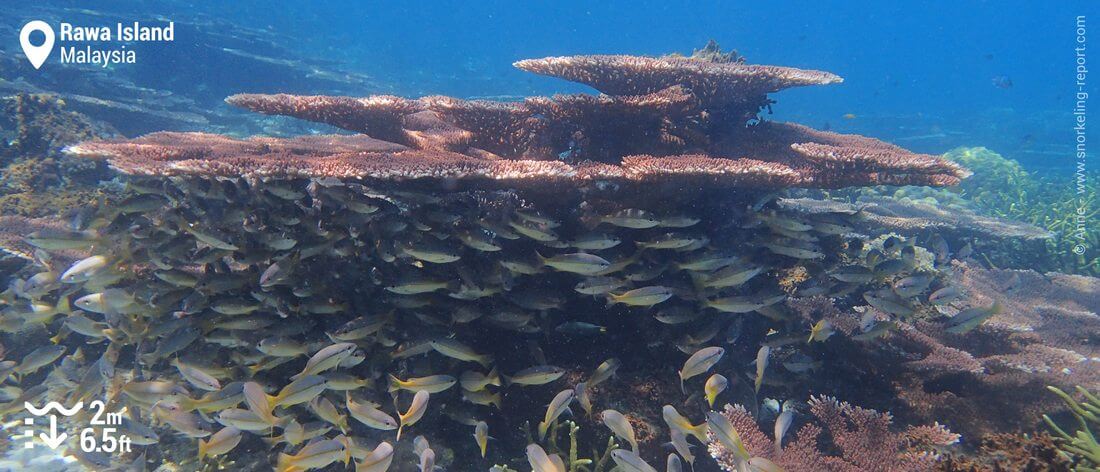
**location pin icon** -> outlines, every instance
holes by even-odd
[[[35,20],[27,23],[22,29],[20,33],[20,43],[25,54],[35,69],[39,69],[46,60],[50,54],[54,45],[55,37],[54,31],[46,22],[39,20]],[[38,31],[42,32],[45,38],[44,42],[38,46],[31,44],[30,40],[30,36],[34,31]]]

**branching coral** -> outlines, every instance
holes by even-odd
[[[1048,387],[1049,390],[1060,398],[1076,420],[1077,424],[1072,435],[1067,432],[1048,416],[1044,414],[1044,420],[1057,435],[1059,448],[1077,460],[1077,470],[1084,471],[1093,471],[1100,470],[1100,446],[1092,430],[1100,424],[1100,399],[1087,389],[1078,386],[1075,393],[1083,398],[1083,402],[1076,400],[1069,394],[1055,387]]]
[[[753,418],[744,407],[727,405],[723,413],[740,435],[745,447],[751,456],[769,459],[789,472],[933,471],[939,457],[938,450],[956,443],[960,437],[940,425],[924,426],[913,426],[899,433],[892,430],[892,417],[888,414],[853,406],[830,397],[812,397],[809,403],[814,422],[805,424],[788,440],[779,445],[760,430]],[[725,471],[736,471],[737,460],[734,454],[712,438],[707,449]]]

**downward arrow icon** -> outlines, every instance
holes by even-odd
[[[52,415],[50,417],[50,433],[40,433],[40,437],[50,449],[55,449],[63,443],[67,439],[68,435],[65,433],[58,434],[57,429],[57,421],[56,416]]]

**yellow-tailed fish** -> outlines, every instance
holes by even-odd
[[[763,381],[764,374],[769,362],[771,348],[766,345],[759,348],[756,358],[756,376],[754,386],[756,392],[758,394]]]
[[[412,402],[405,413],[399,413],[399,425],[397,435],[397,440],[399,441],[404,427],[413,425],[421,419],[425,413],[429,399],[429,392],[421,390],[414,395]]]
[[[608,293],[609,303],[611,305],[620,303],[631,306],[652,306],[663,302],[671,298],[673,294],[672,289],[662,286],[649,286],[627,291],[620,294]]]
[[[616,436],[625,441],[631,446],[631,450],[637,453],[638,449],[638,445],[633,427],[625,416],[621,413],[612,409],[608,409],[601,412],[601,418],[603,422]]]
[[[473,349],[459,342],[452,339],[439,339],[430,342],[430,347],[441,354],[445,356],[464,361],[475,362],[481,365],[485,368],[489,368],[489,366],[493,361],[491,356],[476,353]]]
[[[831,322],[825,319],[820,319],[811,329],[810,337],[807,339],[807,343],[815,341],[823,342],[834,334],[834,329]]]
[[[709,406],[713,408],[717,396],[723,392],[728,387],[728,379],[720,374],[714,374],[708,378],[704,386],[704,393]]]
[[[748,460],[750,455],[743,442],[738,432],[727,417],[716,411],[711,411],[707,413],[707,424],[715,436],[719,443],[723,445],[727,450],[741,460]]]
[[[270,426],[274,426],[279,421],[273,413],[274,406],[273,406],[269,396],[265,393],[262,386],[255,382],[246,382],[243,388],[244,398],[249,411],[255,415],[265,423]]]
[[[292,379],[308,375],[315,375],[336,367],[345,359],[353,354],[357,346],[353,343],[336,343],[320,350],[310,357],[302,371],[291,378]]]
[[[308,405],[310,410],[320,419],[338,427],[342,433],[346,434],[349,428],[347,416],[341,413],[331,401],[322,396],[318,396],[310,401]]]
[[[545,413],[543,421],[538,424],[538,432],[540,440],[544,440],[549,427],[554,423],[561,414],[569,408],[569,404],[574,400],[575,396],[573,389],[567,389],[558,393],[549,404]]]
[[[561,458],[557,455],[548,455],[541,447],[536,444],[529,444],[526,449],[526,454],[528,461],[532,468],[532,472],[566,472],[566,468]]]
[[[308,444],[292,456],[283,452],[278,455],[275,472],[291,472],[322,468],[340,460],[346,465],[350,460],[350,452],[339,439],[325,439]]]
[[[547,365],[540,365],[521,370],[511,377],[505,376],[504,378],[506,385],[521,385],[530,386],[547,384],[556,380],[565,374],[565,370],[559,367]]]
[[[373,450],[359,461],[356,465],[356,472],[384,472],[388,470],[393,460],[394,450],[391,444],[383,441]]]
[[[710,370],[713,366],[719,362],[724,354],[725,350],[720,347],[707,347],[698,350],[688,358],[679,373],[681,389],[685,392],[684,381],[701,374],[705,373]]]
[[[220,382],[215,378],[209,375],[205,372],[193,366],[182,363],[178,358],[172,360],[171,364],[176,367],[181,376],[189,383],[197,388],[207,391],[216,391],[221,389]]]
[[[471,371],[465,371],[460,375],[459,380],[461,386],[464,390],[474,392],[482,390],[488,385],[501,386],[501,380],[495,367],[487,374],[483,374],[479,372]]]
[[[615,449],[611,454],[612,458],[619,470],[626,472],[657,472],[657,470],[642,459],[634,452],[623,449]]]
[[[693,464],[695,457],[691,451],[692,446],[689,443],[686,435],[681,431],[673,428],[670,432],[671,443],[678,454],[680,454],[689,464]]]
[[[402,380],[393,375],[389,375],[388,392],[394,392],[400,390],[406,390],[411,392],[415,392],[423,390],[429,393],[438,393],[447,390],[457,383],[457,379],[448,375],[435,375],[417,378],[411,378],[407,380]]]
[[[473,436],[478,447],[481,455],[483,458],[486,456],[488,440],[490,437],[488,433],[488,425],[483,421],[479,421],[475,426],[475,430]]]
[[[785,435],[792,423],[793,419],[793,414],[788,409],[778,415],[774,427],[774,437],[775,451],[778,456],[782,451],[782,441]]]
[[[593,372],[592,374],[586,382],[588,387],[593,387],[611,378],[621,366],[621,361],[616,358],[610,358],[601,363]]]
[[[199,440],[198,451],[198,458],[200,461],[205,457],[213,457],[227,453],[236,447],[240,442],[242,435],[242,431],[236,427],[230,426],[226,426],[213,435],[207,440]]]
[[[391,416],[383,412],[379,409],[380,405],[372,402],[364,402],[360,403],[353,400],[350,393],[346,392],[346,407],[350,415],[358,421],[371,428],[381,430],[392,430],[400,428],[398,422]]]
[[[667,425],[672,429],[679,430],[685,434],[694,436],[704,443],[707,443],[706,432],[707,434],[707,423],[702,423],[698,425],[693,425],[688,419],[683,416],[671,405],[664,405],[662,409],[662,416]]]
[[[588,415],[592,416],[593,406],[588,386],[586,382],[580,382],[574,388],[574,393],[577,400]]]
[[[598,256],[585,253],[578,253],[558,255],[549,258],[543,257],[541,254],[535,253],[544,266],[548,266],[558,271],[574,273],[584,275],[593,275],[607,269],[612,263]]]

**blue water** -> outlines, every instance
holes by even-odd
[[[746,2],[534,2],[520,7],[511,2],[330,2],[320,5],[279,2],[245,1],[209,12],[240,18],[240,22],[299,38],[298,46],[312,54],[340,62],[394,84],[398,93],[473,96],[548,94],[585,89],[559,80],[532,76],[510,67],[514,60],[541,56],[595,53],[658,54],[696,49],[713,37],[725,48],[734,48],[753,62],[829,70],[846,78],[843,85],[787,91],[777,95],[776,117],[846,132],[856,132],[892,140],[921,152],[939,153],[960,145],[985,145],[1035,168],[1070,167],[1076,14],[1100,18],[1100,3],[1092,1],[1062,2],[991,1],[915,2],[844,1]]]
[[[180,22],[178,39],[169,45],[144,45],[147,60],[118,68],[142,86],[179,88],[178,92],[218,106],[222,96],[239,92],[267,92],[367,94],[385,92],[409,96],[441,94],[463,97],[502,97],[586,91],[586,87],[521,72],[510,66],[515,60],[553,55],[612,53],[657,55],[673,52],[689,53],[714,38],[726,49],[736,49],[751,62],[827,70],[846,78],[843,84],[778,93],[774,118],[797,121],[820,128],[871,135],[925,153],[941,153],[957,146],[987,146],[1034,169],[1071,169],[1076,15],[1100,18],[1100,2],[1090,1],[1040,3],[1023,1],[883,2],[874,1],[700,2],[613,1],[609,2],[450,2],[326,2],[258,1],[190,3],[163,0],[136,5],[131,2],[105,2],[95,6],[105,11],[133,12],[134,19],[168,18]],[[188,34],[188,21],[213,19],[266,34],[288,49],[343,70],[367,74],[375,79],[372,87],[330,90],[261,69],[242,68],[234,58],[211,57],[203,53],[213,38]],[[233,42],[234,31],[225,31],[225,47],[243,48]],[[279,58],[280,51],[249,50]]]

